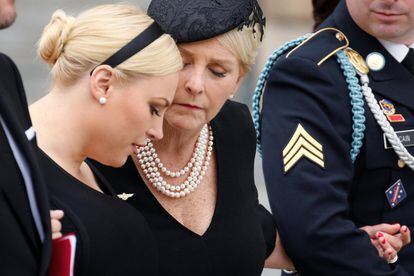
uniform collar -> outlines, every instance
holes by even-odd
[[[384,40],[380,39],[378,39],[379,41],[386,50],[400,63],[402,62],[408,53],[409,52],[409,48],[414,48],[414,44],[413,44],[409,47],[403,44],[400,44]]]

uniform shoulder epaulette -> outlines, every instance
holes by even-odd
[[[333,56],[339,51],[345,49],[349,47],[349,41],[345,34],[339,30],[335,28],[324,28],[314,33],[301,43],[290,51],[286,56],[287,59],[291,56],[298,56],[310,59],[314,61],[319,66],[327,60]]]

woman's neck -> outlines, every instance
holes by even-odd
[[[79,116],[76,105],[71,97],[65,96],[65,93],[59,93],[52,91],[29,108],[37,138],[38,146],[60,166],[70,174],[82,181],[87,181],[85,174],[85,166],[82,162],[86,159],[85,150],[85,141],[87,141],[85,134],[78,120]]]
[[[179,167],[186,164],[191,156],[195,146],[197,140],[201,132],[202,126],[198,129],[191,130],[187,130],[177,129],[171,126],[166,122],[164,122],[164,137],[162,140],[153,142],[158,153],[162,160],[167,159],[170,163],[174,163]]]

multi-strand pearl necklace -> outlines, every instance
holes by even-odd
[[[201,131],[196,143],[193,153],[188,163],[183,169],[174,172],[166,168],[159,158],[159,157],[152,143],[148,141],[145,146],[138,147],[137,159],[145,177],[158,191],[167,196],[174,198],[178,198],[185,197],[196,189],[201,182],[208,169],[213,148],[213,136],[212,129],[206,124]],[[183,183],[179,185],[168,184],[161,174],[163,174],[171,178],[176,178],[189,174]]]

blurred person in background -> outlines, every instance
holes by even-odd
[[[314,21],[314,29],[317,29],[318,26],[332,13],[339,2],[341,0],[312,0],[313,11],[312,13]]]

